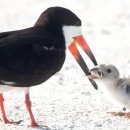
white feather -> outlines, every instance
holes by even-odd
[[[64,38],[65,36],[66,47],[68,47],[73,41],[73,37],[79,36],[83,34],[82,33],[81,26],[63,26],[62,31],[63,29]]]

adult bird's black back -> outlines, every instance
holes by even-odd
[[[26,29],[14,31],[0,33],[0,84],[3,87],[0,87],[0,106],[2,110],[3,119],[5,123],[10,123],[6,116],[2,105],[3,103],[2,88],[6,85],[10,86],[10,88],[15,87],[28,87],[37,85],[42,83],[48,79],[53,75],[60,70],[63,65],[65,58],[65,54],[66,48],[69,48],[74,57],[78,62],[83,64],[82,60],[77,49],[76,44],[79,44],[82,48],[92,60],[96,66],[97,63],[90,49],[86,43],[82,35],[81,26],[81,21],[74,13],[67,9],[60,7],[50,7],[41,14],[39,18],[36,22],[34,26]],[[31,105],[29,97],[29,93],[30,92],[26,91],[25,98],[26,105],[31,119],[31,126],[38,126],[33,116],[31,109]],[[81,68],[86,71],[84,67]]]

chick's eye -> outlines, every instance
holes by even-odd
[[[103,76],[102,75],[101,71],[99,71],[97,72],[99,76]]]
[[[111,69],[107,69],[107,72],[110,73],[111,73]]]

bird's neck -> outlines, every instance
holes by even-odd
[[[115,78],[117,79],[105,79],[101,81],[100,79],[99,83],[102,84],[101,88],[104,92],[104,89],[106,91],[110,91],[111,92],[116,90],[118,82],[119,82],[119,78]]]
[[[57,48],[59,48],[65,50],[66,49],[65,40],[63,33],[61,28],[55,27],[51,28],[48,28],[48,31],[54,36],[57,41],[57,45],[56,43]]]
[[[77,36],[83,35],[82,34],[81,26],[70,26],[64,25],[62,28],[63,34],[65,39],[66,47],[67,47],[75,40],[73,38]]]

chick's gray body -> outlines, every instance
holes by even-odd
[[[99,88],[102,89],[105,94],[109,96],[108,97],[113,100],[117,102],[117,103],[130,110],[130,78],[120,78],[120,75],[118,69],[113,65],[106,65],[102,64],[98,66],[97,66],[94,68],[90,70],[91,74],[89,77],[90,79],[94,79],[93,78],[99,83],[103,85]]]

